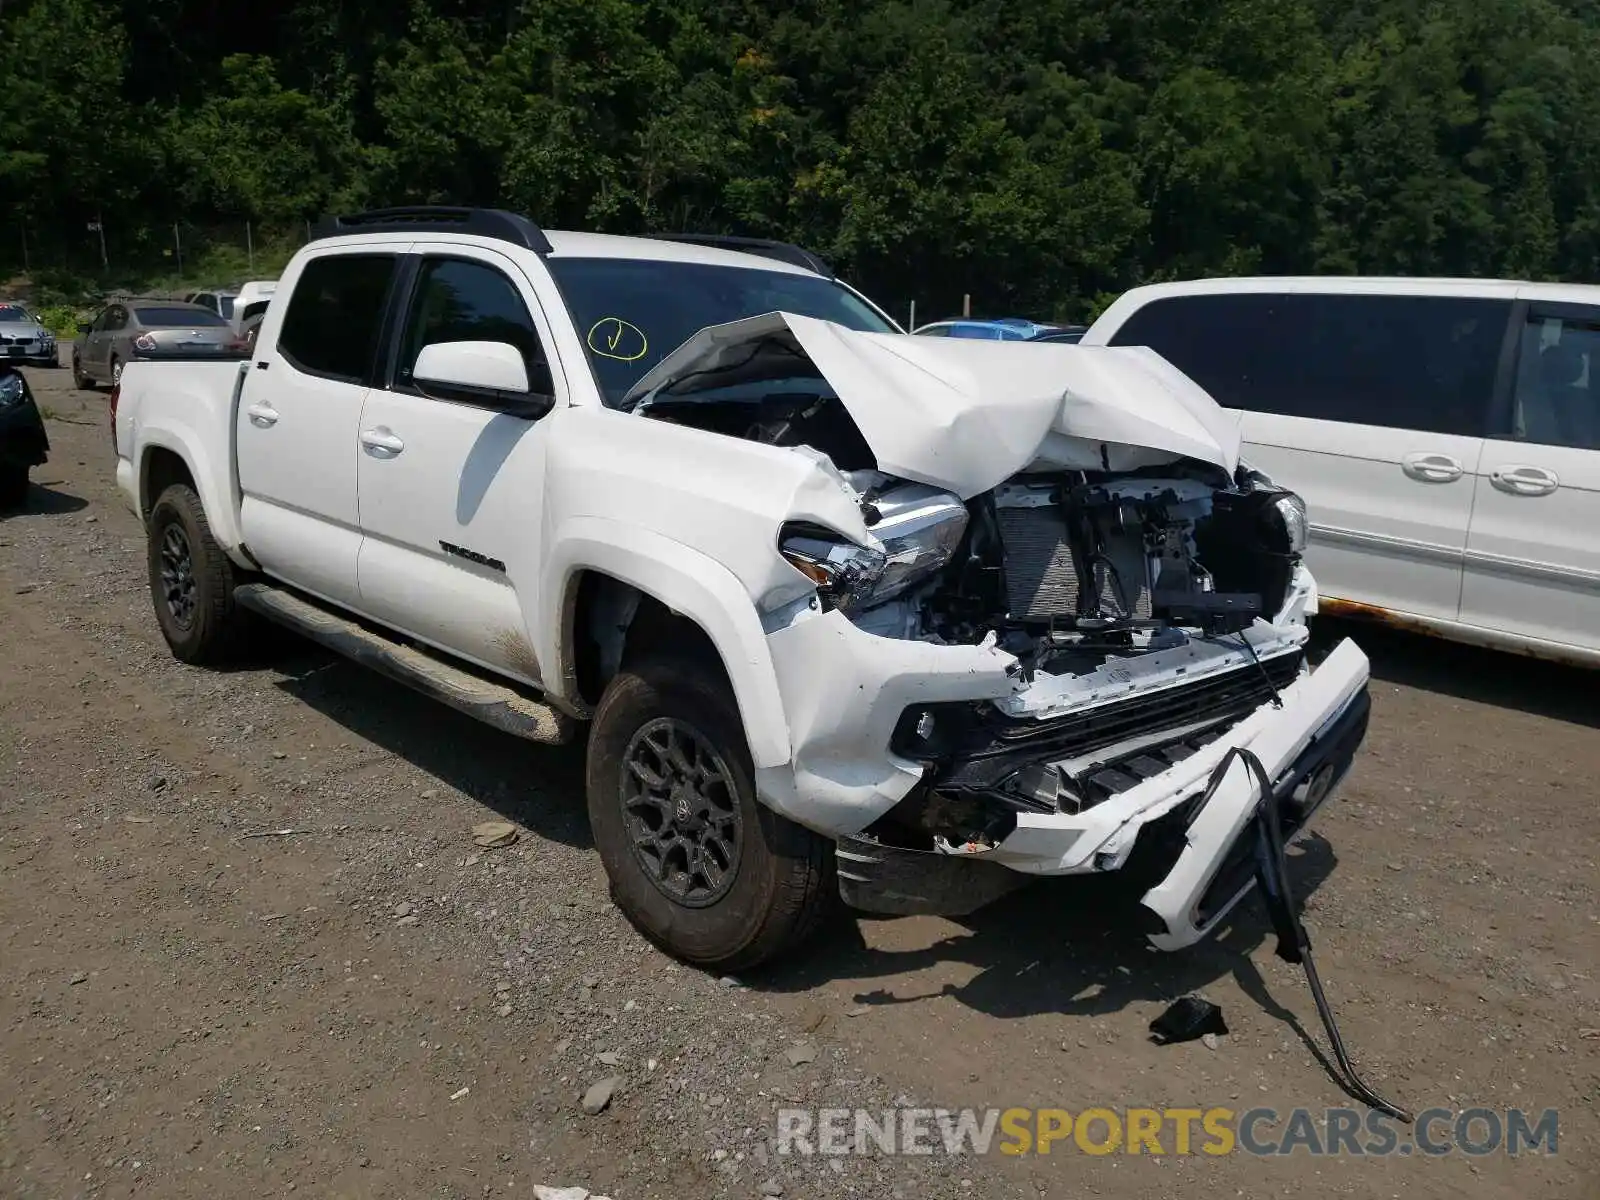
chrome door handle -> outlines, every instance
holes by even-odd
[[[268,404],[263,402],[257,402],[246,407],[245,411],[251,423],[261,428],[267,428],[275,424],[279,418],[279,413]]]
[[[1490,476],[1492,486],[1510,494],[1535,497],[1549,495],[1559,488],[1559,478],[1552,472],[1545,469],[1531,466],[1512,465],[1495,469]]]
[[[1464,473],[1464,468],[1460,461],[1447,455],[1435,453],[1413,453],[1405,456],[1402,461],[1402,469],[1408,477],[1422,482],[1437,483],[1452,482],[1461,478]]]
[[[380,426],[373,429],[360,431],[360,441],[369,453],[381,458],[391,458],[401,453],[405,447],[404,441],[386,427]]]

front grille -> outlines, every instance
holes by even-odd
[[[1251,712],[1297,679],[1303,655],[1297,650],[1201,680],[1129,696],[1124,699],[1049,720],[1009,717],[992,709],[983,710],[946,760],[950,765],[934,776],[934,788],[947,791],[997,791],[1018,771],[1029,765],[1083,755],[1144,734],[1200,723],[1219,728]],[[1030,798],[1010,795],[1006,796],[1025,808],[1049,810]]]
[[[1016,620],[1041,621],[1078,614],[1081,589],[1079,567],[1060,509],[1054,506],[1000,507],[996,513],[1003,547],[1009,613]],[[1149,569],[1138,532],[1111,537],[1106,546],[1104,558],[1092,563],[1096,606],[1103,615],[1148,618],[1151,614]]]

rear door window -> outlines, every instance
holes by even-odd
[[[386,302],[396,266],[396,256],[383,254],[333,254],[313,259],[307,263],[293,289],[278,337],[277,349],[294,368],[308,374],[355,383],[365,382],[372,374],[382,329]]]
[[[1140,310],[1112,337],[1112,345],[1149,345],[1196,381],[1221,404],[1250,411],[1420,431],[1480,437],[1486,434],[1499,357],[1511,306],[1509,301],[1457,297],[1295,293],[1236,293],[1162,299]]]

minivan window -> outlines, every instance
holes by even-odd
[[[349,382],[362,382],[370,373],[377,348],[387,295],[397,259],[392,255],[328,255],[308,261],[293,290],[276,345],[290,365],[306,373]]]
[[[1224,406],[1258,412],[1456,435],[1485,436],[1501,346],[1510,310],[1510,301],[1440,296],[1330,293],[1220,293],[1159,299],[1137,311],[1111,338],[1112,345],[1147,345],[1181,369]]]
[[[1591,317],[1579,318],[1530,314],[1521,332],[1520,354],[1513,404],[1513,432],[1516,439],[1544,445],[1600,450],[1600,339],[1600,308]]]

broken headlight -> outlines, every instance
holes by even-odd
[[[1293,554],[1302,554],[1307,543],[1308,525],[1307,509],[1304,500],[1296,493],[1284,491],[1273,500],[1266,510],[1267,524],[1278,527],[1272,531],[1283,538],[1283,546],[1271,547],[1279,552]]]
[[[917,484],[904,484],[881,492],[870,502],[876,518],[869,527],[882,550],[858,545],[841,534],[815,526],[796,523],[785,526],[780,536],[780,554],[818,586],[818,591],[842,610],[862,609],[891,599],[940,570],[949,560],[965,533],[969,513],[959,498],[947,492]]]

